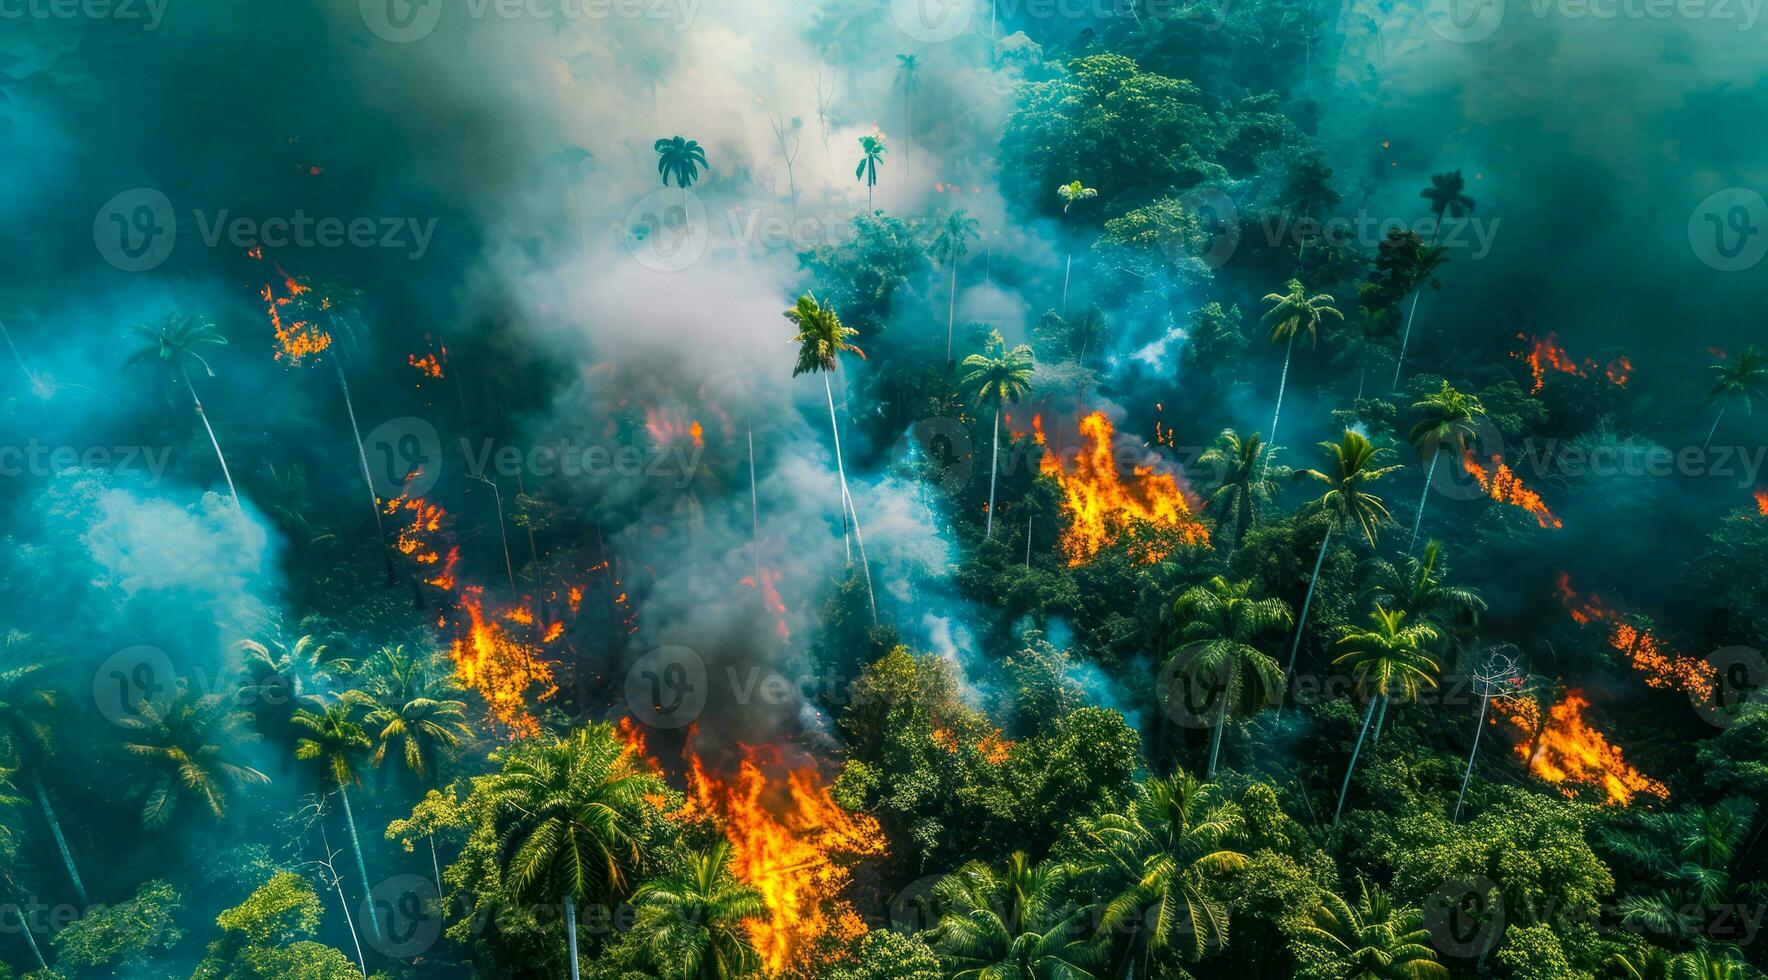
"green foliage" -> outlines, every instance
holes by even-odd
[[[224,935],[211,944],[191,980],[361,980],[362,973],[344,952],[311,940],[321,921],[322,905],[311,884],[298,874],[280,871],[239,905],[220,914],[216,921]]]
[[[908,936],[886,929],[872,929],[862,940],[852,961],[838,964],[827,972],[825,980],[939,980],[942,976],[937,955],[919,936]]]
[[[58,963],[76,967],[113,967],[122,972],[144,971],[158,958],[163,956],[180,942],[185,933],[175,925],[175,918],[182,905],[180,894],[171,884],[162,879],[142,884],[130,899],[113,905],[95,907],[54,935]]]

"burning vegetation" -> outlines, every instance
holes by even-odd
[[[1561,572],[1558,578],[1557,587],[1560,600],[1573,620],[1580,624],[1600,623],[1608,628],[1607,643],[1641,674],[1649,687],[1682,691],[1699,700],[1710,699],[1714,691],[1715,669],[1708,661],[1667,650],[1647,623],[1627,616],[1608,607],[1598,595],[1590,594],[1581,596],[1572,589],[1568,574]]]
[[[1523,484],[1520,478],[1504,463],[1501,455],[1494,454],[1490,459],[1490,468],[1480,463],[1472,451],[1468,449],[1463,456],[1463,467],[1485,494],[1495,501],[1523,509],[1535,517],[1539,526],[1544,529],[1558,529],[1563,527],[1562,521],[1550,511],[1538,493]]]
[[[1114,453],[1114,428],[1103,412],[1093,412],[1082,419],[1078,428],[1083,441],[1076,455],[1072,472],[1065,466],[1061,455],[1049,447],[1040,415],[1032,418],[1035,442],[1045,450],[1039,471],[1054,480],[1060,489],[1062,510],[1069,523],[1061,537],[1062,548],[1070,566],[1081,565],[1124,538],[1132,541],[1131,552],[1140,563],[1151,564],[1167,557],[1176,546],[1210,546],[1209,529],[1193,516],[1193,509],[1175,475],[1156,472],[1152,466],[1135,465],[1129,484],[1121,479]]]
[[[1664,784],[1645,775],[1625,761],[1622,751],[1588,723],[1584,714],[1591,704],[1580,691],[1569,691],[1548,709],[1546,719],[1542,719],[1539,702],[1524,696],[1506,696],[1493,699],[1496,718],[1504,718],[1522,734],[1515,751],[1532,776],[1560,788],[1568,797],[1585,785],[1602,788],[1607,805],[1626,805],[1641,793],[1667,800],[1669,793]]]
[[[1523,361],[1529,368],[1533,381],[1531,394],[1538,394],[1544,388],[1548,373],[1558,373],[1587,378],[1598,372],[1611,384],[1618,387],[1625,387],[1631,378],[1634,367],[1629,357],[1622,355],[1602,365],[1591,359],[1575,360],[1558,341],[1556,333],[1550,332],[1543,338],[1517,334],[1517,338],[1524,345],[1521,350],[1512,353],[1512,357]]]

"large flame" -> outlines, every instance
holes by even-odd
[[[1633,668],[1643,674],[1647,685],[1656,688],[1680,690],[1702,700],[1709,699],[1714,691],[1715,668],[1705,660],[1668,651],[1649,627],[1630,620],[1621,613],[1608,607],[1598,595],[1580,595],[1572,588],[1568,574],[1561,572],[1557,581],[1558,595],[1572,619],[1579,624],[1602,623],[1609,627],[1607,641],[1611,648],[1622,654]]]
[[[1535,517],[1540,527],[1557,529],[1563,527],[1562,521],[1549,510],[1538,493],[1524,485],[1518,476],[1504,463],[1501,455],[1494,454],[1490,459],[1492,468],[1489,470],[1477,460],[1472,451],[1464,451],[1463,464],[1465,470],[1491,499],[1524,509]]]
[[[482,586],[468,586],[460,592],[459,601],[468,618],[453,640],[450,651],[458,680],[483,696],[492,718],[506,727],[514,738],[539,734],[539,723],[530,710],[530,689],[538,689],[532,700],[545,701],[558,691],[550,662],[539,657],[538,645],[523,640],[518,634],[531,631],[535,617],[525,605],[487,613]]]
[[[814,764],[788,769],[775,754],[745,746],[736,776],[729,782],[708,771],[691,749],[687,750],[688,813],[703,812],[716,816],[731,843],[735,875],[760,893],[769,915],[745,923],[767,973],[811,975],[812,956],[827,960],[827,944],[842,945],[864,934],[868,928],[841,894],[851,880],[850,859],[885,854],[887,842],[875,817],[848,811],[835,803]],[[636,749],[643,756],[642,738]]]
[[[1669,794],[1666,785],[1647,776],[1626,762],[1620,749],[1586,721],[1583,713],[1591,704],[1581,692],[1572,690],[1550,708],[1543,724],[1538,703],[1526,697],[1496,697],[1492,703],[1498,715],[1517,727],[1524,736],[1515,749],[1532,774],[1572,797],[1580,786],[1599,786],[1605,791],[1607,805],[1625,805],[1641,792],[1666,800]]]
[[[1586,359],[1580,362],[1572,358],[1568,351],[1558,342],[1556,333],[1549,332],[1545,338],[1531,337],[1519,333],[1516,338],[1523,343],[1525,349],[1511,353],[1512,357],[1522,360],[1528,365],[1533,379],[1531,394],[1538,394],[1544,386],[1548,371],[1586,377],[1600,368],[1594,360]],[[1617,386],[1626,386],[1633,370],[1631,359],[1623,355],[1612,360],[1601,370],[1608,381]]]
[[[1155,472],[1153,466],[1134,466],[1129,486],[1121,480],[1113,454],[1113,426],[1103,412],[1095,412],[1083,418],[1078,426],[1084,442],[1075,459],[1074,472],[1067,471],[1059,454],[1050,450],[1040,416],[1033,416],[1034,440],[1045,450],[1040,463],[1040,472],[1056,481],[1062,492],[1062,508],[1070,523],[1060,539],[1069,564],[1075,567],[1093,558],[1099,551],[1125,537],[1135,541],[1135,558],[1144,563],[1154,563],[1166,557],[1176,544],[1210,546],[1209,530],[1193,517],[1192,508],[1174,475]],[[1170,537],[1145,534],[1149,527],[1174,534]]]
[[[303,359],[323,352],[332,345],[333,337],[309,318],[299,318],[307,301],[297,302],[312,289],[273,263],[277,278],[261,287],[260,298],[265,304],[276,342],[275,359],[287,361],[290,365],[299,366]],[[262,248],[254,248],[248,254],[252,259],[262,261]],[[322,298],[320,310],[329,309],[329,300]]]

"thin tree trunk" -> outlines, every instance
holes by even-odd
[[[365,960],[360,943],[360,939],[350,911],[347,898],[342,888],[341,881],[333,870],[332,875],[334,890],[337,893],[347,926],[355,946],[359,967],[366,977],[367,973]]]
[[[35,931],[32,927],[25,911],[26,902],[15,902],[15,909],[19,917],[20,930],[23,934],[39,967],[47,973],[49,966],[45,959],[35,936]]]
[[[861,565],[868,593],[868,600],[874,626],[877,622],[875,598],[859,520],[846,481],[837,421],[828,373],[824,371],[825,390],[828,401],[838,474],[845,511],[843,515],[851,515],[854,539],[859,548]]]
[[[1366,363],[1360,367],[1359,380],[1359,386],[1353,401],[1361,401],[1365,387],[1367,368]]]
[[[1458,823],[1466,791],[1468,787],[1477,756],[1478,747],[1490,698],[1488,696],[1481,699],[1481,707],[1475,735],[1452,819],[1452,823]]]
[[[997,413],[994,421],[993,448],[991,456],[990,491],[985,533],[985,538],[991,538],[996,496],[996,480],[998,469],[998,451],[1001,408],[997,404]]]
[[[1034,514],[1028,513],[1026,543],[1025,567],[1029,569],[1029,564],[1031,555],[1032,539],[1032,523]]]
[[[757,595],[761,594],[762,583],[759,560],[759,518],[754,446],[753,441],[752,422],[747,427],[747,436],[749,455],[749,473],[751,485],[752,520],[752,554]]]
[[[442,883],[440,878],[439,865],[437,858],[437,853],[435,848],[433,831],[427,835],[432,859],[433,870],[437,887],[439,906],[442,901]]]
[[[1381,700],[1381,706],[1376,718],[1370,741],[1370,746],[1373,753],[1378,748],[1379,740],[1383,728],[1389,700],[1384,696]]]
[[[87,894],[62,830],[39,773],[34,765],[29,768],[34,791],[63,863],[80,903],[83,908],[90,904]]]
[[[397,582],[392,555],[392,549],[385,535],[378,495],[374,490],[371,473],[346,377],[343,371],[340,358],[334,357],[333,362],[347,410],[362,474],[371,499],[371,510],[374,516],[378,540],[383,549],[385,572],[388,584]]]
[[[1724,415],[1727,406],[1722,405],[1711,427],[1703,444],[1702,451],[1705,452],[1709,446]]]
[[[1336,828],[1340,819],[1350,783],[1361,748],[1376,709],[1376,701],[1372,699],[1365,713],[1364,722],[1346,772],[1333,821],[1333,827]],[[1376,699],[1384,703],[1386,699],[1385,694]]]
[[[372,934],[377,937],[381,935],[377,912],[368,898],[370,887],[352,808],[345,788],[340,784],[338,791],[343,806],[354,854],[363,891]]]
[[[1439,445],[1433,453],[1431,463],[1426,477],[1408,547],[1408,553],[1414,548],[1421,524],[1423,514],[1436,467],[1441,455],[1441,449]]]
[[[237,510],[243,510],[225,458],[204,407],[190,380],[187,368],[181,366],[180,373],[183,381],[192,398],[196,412],[202,422],[217,458],[230,494]]]
[[[1409,342],[1409,336],[1422,294],[1422,285],[1414,294],[1414,301],[1411,305],[1402,338],[1402,344],[1396,359],[1396,370],[1390,390],[1397,391],[1403,367],[1403,362]]]
[[[1332,528],[1328,527],[1323,537],[1299,619],[1285,675],[1285,689],[1292,683],[1294,667],[1297,659],[1300,643],[1304,632],[1311,601],[1326,552]],[[1283,707],[1280,703],[1278,710],[1278,718],[1280,719]]]
[[[1061,299],[1061,315],[1066,319],[1066,304],[1069,287],[1070,277],[1072,266],[1072,252],[1068,252],[1066,260],[1065,271]]]
[[[1284,394],[1286,387],[1287,376],[1293,351],[1294,334],[1290,335],[1286,349],[1285,359],[1280,378],[1280,384],[1273,416],[1273,421],[1267,441],[1268,445],[1275,446],[1277,430]]]
[[[567,891],[564,895],[564,906],[566,915],[567,939],[570,960],[571,980],[580,980],[578,945],[576,930],[576,909],[573,896]]]
[[[955,284],[957,268],[957,260],[955,255],[952,260],[950,284],[948,290],[948,332],[946,356],[948,370],[953,362],[953,356],[952,351],[955,320]]]
[[[1216,773],[1220,746],[1226,718],[1228,700],[1227,693],[1224,689],[1222,693],[1222,702],[1218,709],[1216,721],[1211,740],[1211,747],[1206,777],[1207,780],[1213,780]]]

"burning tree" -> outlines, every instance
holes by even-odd
[[[1137,561],[1148,565],[1166,558],[1176,546],[1210,546],[1209,529],[1194,517],[1191,504],[1175,475],[1156,472],[1152,465],[1132,466],[1132,481],[1127,484],[1121,479],[1114,455],[1114,427],[1103,412],[1094,412],[1081,420],[1079,428],[1084,441],[1071,473],[1059,454],[1050,451],[1040,415],[1033,418],[1034,440],[1046,450],[1040,462],[1040,472],[1055,481],[1061,494],[1061,507],[1069,523],[1060,540],[1070,566],[1078,566],[1094,558],[1101,550],[1126,539],[1133,542],[1132,552]]]
[[[1545,782],[1558,786],[1569,797],[1581,786],[1601,787],[1608,805],[1625,805],[1641,792],[1667,800],[1669,793],[1664,784],[1647,776],[1626,762],[1621,749],[1586,721],[1585,714],[1591,703],[1581,691],[1569,690],[1543,714],[1541,702],[1525,696],[1504,696],[1493,701],[1499,717],[1513,724],[1525,737],[1516,745],[1516,753],[1530,773]]]

